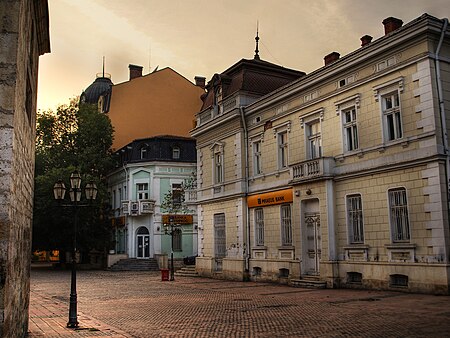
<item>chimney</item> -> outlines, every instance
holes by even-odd
[[[389,17],[385,19],[382,22],[384,26],[385,34],[386,35],[396,30],[401,27],[402,27],[403,21],[399,19],[393,17]]]
[[[329,65],[330,64],[339,59],[340,55],[340,54],[336,52],[332,52],[324,57],[325,66]]]
[[[360,38],[361,42],[361,45],[362,47],[367,45],[372,41],[373,37],[369,35],[364,35],[364,36]]]
[[[195,85],[201,87],[203,89],[205,89],[206,79],[205,77],[197,76],[195,76]]]
[[[143,67],[142,66],[132,65],[134,64],[129,64],[129,80],[131,80],[138,77],[142,77],[142,71]]]

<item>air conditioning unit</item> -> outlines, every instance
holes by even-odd
[[[137,201],[133,201],[132,200],[131,205],[130,215],[135,216],[139,215],[139,202]]]

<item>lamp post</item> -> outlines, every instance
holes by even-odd
[[[73,207],[75,211],[74,214],[73,230],[72,261],[70,302],[69,311],[69,320],[66,327],[73,328],[77,328],[79,324],[77,318],[77,302],[76,279],[76,261],[77,241],[78,213],[79,207],[87,205],[80,203],[82,191],[81,186],[81,177],[77,170],[70,175],[70,186],[69,193],[71,204],[62,205],[68,207]],[[63,181],[59,180],[54,185],[53,190],[55,199],[59,201],[63,201],[66,193],[66,188]],[[85,188],[86,200],[91,201],[96,199],[97,191],[97,187],[93,181],[87,183]]]
[[[174,271],[175,273],[174,266],[173,248],[174,246],[174,236],[175,232],[179,227],[180,226],[173,223],[175,223],[175,219],[174,215],[169,215],[168,218],[168,223],[164,224],[165,230],[165,234],[169,234],[171,237],[171,245],[170,266],[170,276],[169,280],[174,282]]]

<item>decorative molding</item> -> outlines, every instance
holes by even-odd
[[[380,101],[379,100],[380,92],[385,89],[389,89],[387,88],[393,86],[397,86],[400,93],[403,93],[404,87],[404,77],[400,77],[400,78],[395,79],[373,87],[373,94],[376,102]]]
[[[289,134],[291,130],[291,122],[290,120],[273,127],[273,133],[275,138],[276,136],[281,130],[285,130],[286,129]]]
[[[357,94],[344,99],[337,101],[334,103],[336,108],[336,115],[340,115],[341,107],[343,105],[347,103],[353,103],[357,109],[360,109],[360,102],[361,96],[359,93]]]
[[[300,121],[300,125],[303,130],[304,126],[306,117],[307,118],[311,117],[315,115],[318,115],[318,119],[319,117],[320,121],[323,121],[324,117],[324,108],[319,108],[321,109],[316,110],[299,117]]]

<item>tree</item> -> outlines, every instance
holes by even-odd
[[[37,119],[35,185],[33,232],[33,249],[47,250],[56,249],[67,251],[71,246],[73,214],[71,209],[58,207],[53,197],[53,184],[61,178],[69,186],[68,179],[73,170],[78,170],[83,176],[84,184],[92,180],[97,184],[98,190],[97,200],[93,203],[91,208],[85,208],[80,214],[79,223],[78,246],[81,250],[86,252],[92,249],[102,250],[107,247],[110,237],[108,219],[107,215],[109,202],[107,194],[107,186],[106,175],[113,167],[114,163],[111,150],[113,135],[113,129],[109,118],[98,111],[95,105],[84,104],[78,107],[78,98],[73,98],[68,105],[60,105],[55,112],[51,111],[39,112]]]

